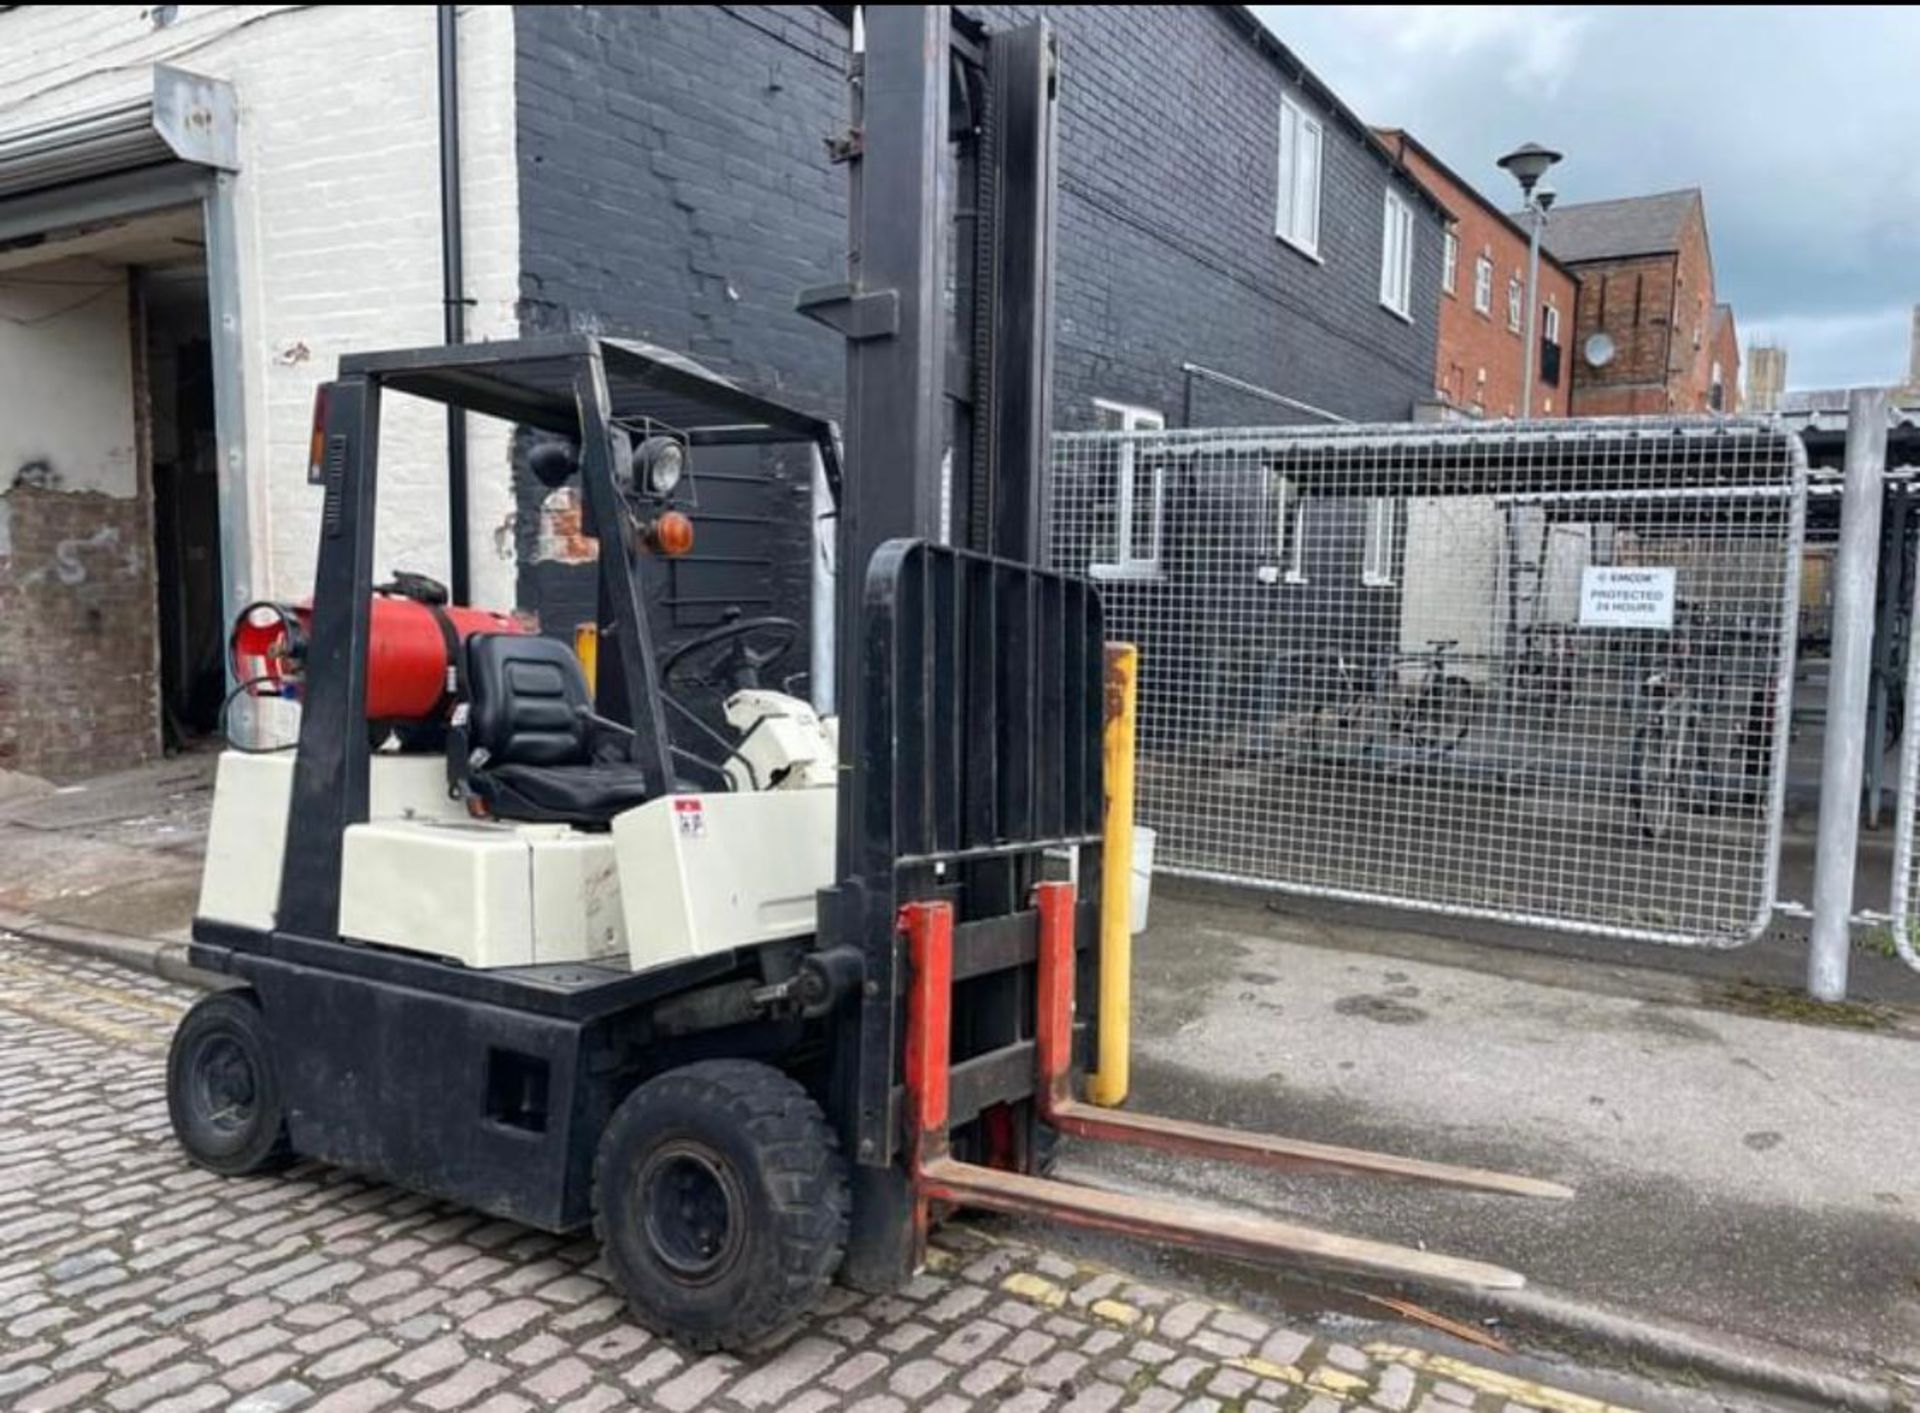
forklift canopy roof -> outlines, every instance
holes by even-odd
[[[681,354],[638,341],[567,334],[483,343],[346,355],[340,362],[340,376],[371,375],[384,387],[572,437],[580,435],[575,385],[597,360],[604,369],[612,417],[623,423],[646,421],[685,435],[691,444],[764,444],[803,441],[818,444],[836,494],[840,477],[835,428],[830,421],[753,394]]]

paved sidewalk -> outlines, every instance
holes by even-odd
[[[217,754],[200,751],[54,790],[37,781],[32,789],[0,794],[0,911],[115,934],[167,940],[185,939],[196,904]]]
[[[742,1357],[685,1355],[626,1320],[586,1241],[548,1236],[311,1164],[274,1179],[223,1180],[188,1166],[170,1138],[162,1093],[165,1041],[194,992],[160,980],[0,939],[0,1406],[21,1413],[70,1408],[177,1413],[193,1410],[530,1410],[856,1409],[1163,1410],[1344,1409],[1599,1413],[1612,1406],[1718,1410],[1771,1404],[1562,1369],[1552,1380],[1490,1355],[1437,1352],[1388,1327],[1327,1329],[1257,1315],[967,1227],[948,1227],[930,1269],[897,1294],[873,1299],[836,1289],[822,1314]]]

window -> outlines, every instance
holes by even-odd
[[[1255,574],[1258,582],[1269,585],[1280,583],[1305,584],[1304,561],[1305,503],[1294,496],[1290,482],[1270,466],[1263,469],[1262,485],[1273,504],[1273,562],[1259,565]]]
[[[1459,246],[1457,235],[1449,229],[1443,236],[1443,289],[1446,294],[1454,296],[1457,292],[1457,273]]]
[[[1385,196],[1380,302],[1387,308],[1404,319],[1411,319],[1411,299],[1413,216],[1411,207],[1396,193],[1388,191]]]
[[[1275,235],[1309,255],[1318,258],[1323,150],[1323,125],[1291,99],[1283,97],[1280,104],[1277,198]]]
[[[1393,499],[1376,497],[1368,499],[1362,574],[1362,583],[1372,588],[1392,585],[1393,547],[1395,516]]]
[[[1507,320],[1510,331],[1519,332],[1521,327],[1523,304],[1522,284],[1518,276],[1512,276],[1509,281],[1507,302],[1508,306]]]
[[[1487,256],[1483,255],[1476,259],[1475,274],[1474,309],[1481,314],[1490,314],[1493,273],[1492,261]]]
[[[1159,577],[1164,507],[1164,457],[1142,454],[1133,440],[1120,441],[1116,447],[1115,518],[1110,559],[1089,565],[1090,576],[1101,579],[1151,579]],[[1130,432],[1164,430],[1164,415],[1154,410],[1095,399],[1095,421],[1100,430]]]
[[[1560,341],[1561,313],[1556,305],[1549,303],[1542,307],[1543,326],[1541,347],[1538,354],[1539,358],[1540,380],[1545,386],[1558,386],[1560,381],[1562,351]],[[1551,411],[1550,399],[1547,410]]]
[[[1306,583],[1305,566],[1306,503],[1304,498],[1295,496],[1289,481],[1283,477],[1278,479],[1275,507],[1275,537],[1276,557],[1283,566],[1285,582],[1292,584]]]

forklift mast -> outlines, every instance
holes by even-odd
[[[864,567],[883,543],[896,538],[923,539],[1023,564],[1045,563],[1045,481],[1051,420],[1053,172],[1057,48],[1046,22],[995,35],[947,6],[865,6],[865,49],[851,56],[851,128],[830,146],[850,174],[848,280],[801,293],[798,307],[847,338],[845,429],[847,467],[836,526],[836,638],[849,649],[837,655],[835,699],[845,723],[855,715],[867,667],[851,646],[860,642]],[[840,863],[845,871],[853,837],[843,802]]]
[[[865,45],[851,66],[852,127],[830,146],[851,168],[849,279],[802,295],[800,307],[847,338],[847,463],[837,531],[837,683],[841,752],[837,884],[820,895],[818,945],[830,953],[857,953],[862,984],[833,1025],[825,1106],[851,1163],[853,1214],[842,1277],[859,1288],[887,1289],[906,1277],[922,1254],[934,1202],[1010,1212],[1256,1259],[1292,1260],[1379,1277],[1478,1287],[1519,1285],[1522,1277],[1494,1266],[1160,1200],[1125,1197],[1045,1179],[1049,1148],[1059,1134],[1276,1169],[1377,1177],[1524,1197],[1567,1197],[1557,1184],[1141,1114],[1095,1110],[1075,1097],[1075,1076],[1092,1068],[1100,967],[1106,642],[1099,594],[1089,582],[1046,567],[1056,47],[1046,22],[994,34],[946,7],[865,7]]]
[[[904,1129],[907,960],[901,910],[918,900],[945,899],[956,916],[952,1122],[961,1145],[985,1161],[1029,1170],[1044,1138],[1034,1102],[1035,889],[1049,853],[1076,855],[1082,897],[1098,897],[1103,628],[1093,588],[1044,571],[1045,487],[1050,423],[1052,218],[1056,43],[1045,22],[994,34],[946,6],[866,6],[863,50],[852,55],[850,129],[831,146],[851,173],[848,280],[801,294],[800,307],[847,338],[846,471],[837,527],[837,686],[843,783],[838,802],[838,885],[821,898],[821,945],[858,948],[868,981],[856,1015],[836,1029],[831,1112],[854,1164],[855,1222],[845,1272],[855,1284],[882,1288],[911,1269],[917,1237]],[[1081,984],[1080,1034],[1093,1020],[1093,986]],[[1094,940],[1095,911],[1076,905],[1082,943]]]

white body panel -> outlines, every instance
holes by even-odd
[[[611,833],[579,831],[562,825],[473,821],[447,793],[443,763],[438,756],[378,754],[371,760],[370,821],[345,831],[339,928],[344,938],[443,956],[477,968],[628,958],[634,971],[722,949],[805,935],[816,927],[816,893],[833,882],[835,791],[822,788],[666,797],[616,817]],[[294,765],[293,752],[256,756],[229,750],[220,760],[198,916],[265,931],[274,926]]]
[[[838,752],[833,720],[819,717],[808,702],[781,692],[746,688],[731,695],[724,705],[726,719],[740,735],[738,757],[728,759],[723,766],[735,792],[833,787],[837,777]]]
[[[816,893],[833,882],[835,790],[798,789],[732,794],[678,795],[655,800],[615,817],[612,827],[633,969],[639,970],[695,955],[812,933],[816,926]]]
[[[527,842],[511,827],[476,822],[401,822],[354,825],[346,830],[343,846],[339,927],[342,938],[390,945],[455,958],[474,967],[530,965],[535,959],[531,869]]]
[[[294,765],[294,751],[255,755],[229,749],[220,756],[197,916],[265,931],[274,926]],[[370,820],[419,819],[465,820],[464,805],[448,797],[444,762],[435,756],[376,754],[370,762]]]
[[[344,938],[431,953],[482,968],[625,958],[627,949],[612,840],[605,834],[587,834],[562,825],[433,820],[400,820],[352,826],[345,832],[339,931]]]

